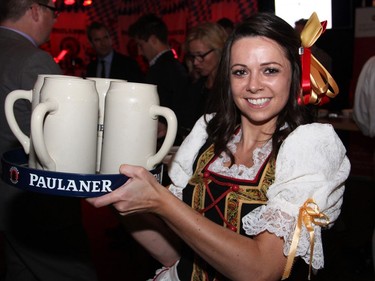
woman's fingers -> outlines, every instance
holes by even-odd
[[[101,207],[106,206],[118,201],[118,196],[116,196],[115,192],[119,189],[123,187],[124,185],[116,189],[116,190],[104,195],[97,197],[88,198],[86,199],[89,203],[98,208]]]
[[[135,166],[126,164],[122,164],[124,165],[121,165],[119,170],[121,174],[123,174],[128,177],[131,178],[143,178],[149,174],[151,173],[144,168],[140,166]]]
[[[127,192],[127,189],[133,187],[138,190],[142,188],[147,188],[156,180],[154,176],[148,171],[144,168],[139,166],[127,165],[125,164],[120,166],[120,173],[125,175],[130,179],[120,187],[113,191],[109,193],[99,197],[91,198],[86,199],[89,203],[96,207],[101,207],[113,204],[116,204],[116,206],[122,206],[121,202],[127,199],[131,196],[133,198],[135,194],[128,194],[132,192]],[[133,181],[134,185],[130,185]]]

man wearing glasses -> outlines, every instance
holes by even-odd
[[[82,226],[79,200],[27,192],[9,186],[0,179],[0,230],[2,234],[0,242],[4,244],[6,265],[6,281],[43,281],[98,280],[88,257],[88,242]],[[49,40],[50,33],[58,15],[58,11],[51,0],[0,0],[0,134],[0,155],[7,151],[20,147],[20,144],[11,131],[5,118],[4,107],[5,98],[9,92],[18,89],[28,90],[32,89],[37,78],[38,74],[61,74],[61,70],[50,55],[37,47]],[[21,129],[27,135],[30,131],[31,107],[30,101],[21,100],[15,103],[14,111]]]

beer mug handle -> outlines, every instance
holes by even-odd
[[[22,99],[26,99],[30,101],[31,104],[32,100],[32,96],[33,92],[32,90],[25,91],[27,90],[14,90],[7,95],[5,102],[5,113],[8,124],[11,130],[21,144],[26,154],[29,154],[30,148],[30,138],[23,133],[18,124],[15,117],[14,112],[14,104],[17,100]]]
[[[33,111],[31,121],[31,132],[34,149],[37,156],[39,160],[43,167],[50,171],[56,171],[56,164],[55,162],[48,153],[44,137],[43,130],[44,120],[47,113],[56,111],[58,108],[58,101],[51,99],[43,103],[38,104]]]
[[[175,113],[169,108],[156,105],[152,105],[150,108],[150,114],[153,119],[159,116],[164,117],[167,121],[167,132],[164,141],[162,145],[156,154],[150,157],[147,161],[147,168],[150,170],[154,168],[156,164],[160,163],[169,152],[174,143],[176,137],[177,131],[177,119]]]

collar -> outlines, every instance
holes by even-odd
[[[112,50],[109,54],[103,57],[101,57],[100,56],[99,61],[104,61],[107,65],[107,63],[111,63],[112,60],[114,55],[114,51]]]
[[[149,63],[150,66],[154,65],[159,57],[160,57],[165,53],[171,50],[169,49],[167,49],[157,54]]]
[[[19,34],[28,40],[36,47],[38,47],[37,43],[35,41],[32,37],[25,33],[16,29],[8,27],[2,26],[0,26],[0,28],[13,31]]]

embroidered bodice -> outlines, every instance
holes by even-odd
[[[300,209],[308,199],[313,199],[319,208],[329,219],[328,228],[332,226],[340,213],[342,203],[345,181],[349,175],[350,165],[345,148],[331,125],[314,123],[300,126],[290,134],[280,147],[275,164],[275,180],[269,187],[266,195],[268,201],[243,216],[242,221],[243,230],[246,235],[253,236],[265,231],[273,233],[284,240],[284,253],[287,257],[289,252]],[[184,189],[193,175],[193,164],[199,156],[199,152],[207,141],[206,125],[203,116],[196,124],[190,134],[185,140],[176,154],[169,171],[169,175],[172,181],[169,190],[182,199]],[[315,243],[312,264],[313,268],[318,269],[324,267],[324,259],[320,225],[314,225]],[[300,238],[295,256],[300,256],[306,263],[310,263],[310,237],[306,228],[302,227]],[[218,162],[209,168],[216,169],[214,165],[223,166]],[[259,152],[254,152],[254,156]]]

